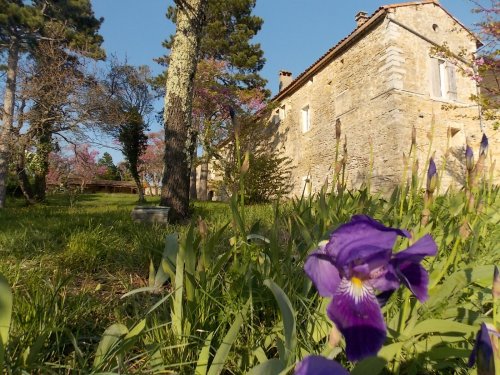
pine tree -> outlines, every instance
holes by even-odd
[[[241,88],[265,87],[266,81],[257,73],[263,68],[265,61],[260,44],[251,42],[252,38],[261,30],[263,19],[252,14],[257,0],[208,0],[206,15],[206,22],[202,35],[199,56],[199,60],[213,59],[227,63],[230,74],[224,78],[226,86],[237,86]],[[176,23],[178,11],[176,7],[169,7],[166,17]],[[171,37],[162,44],[169,52],[172,48],[174,36]],[[161,63],[168,66],[169,55],[156,60]],[[157,78],[160,84],[166,81],[166,72]]]
[[[98,177],[108,180],[120,180],[120,176],[117,168],[113,161],[112,155],[107,152],[104,152],[102,157],[98,160],[98,165],[104,167],[106,171],[102,174]]]
[[[252,43],[252,39],[261,28],[263,19],[251,14],[255,5],[255,0],[228,0],[223,2],[215,0],[208,0],[206,16],[207,20],[202,35],[199,55],[200,59],[199,70],[201,76],[196,76],[195,87],[199,88],[197,94],[196,110],[193,114],[194,118],[191,136],[194,144],[190,147],[193,152],[197,149],[196,143],[202,143],[205,156],[197,161],[194,154],[190,158],[191,163],[190,167],[194,169],[196,163],[202,163],[201,194],[200,198],[205,201],[207,197],[206,186],[207,166],[212,155],[210,151],[213,145],[218,142],[223,131],[219,131],[227,121],[229,115],[228,108],[240,105],[242,91],[260,90],[266,97],[270,94],[262,88],[266,82],[258,73],[264,65],[263,51],[258,43]],[[209,99],[218,106],[214,109],[207,101],[199,100],[198,92],[210,90],[215,87],[220,87],[220,97]],[[215,75],[207,80],[203,73],[203,67],[212,66],[220,66],[222,63],[224,74]],[[171,7],[166,16],[176,22],[178,15],[178,9]],[[171,54],[158,60],[168,66],[171,59]],[[172,48],[174,39],[172,37],[163,44],[168,49]],[[172,161],[166,155],[166,174],[172,166]],[[165,79],[168,73],[156,79],[160,82]]]

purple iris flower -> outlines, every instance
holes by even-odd
[[[471,367],[477,362],[477,371],[478,375],[495,375],[494,352],[493,346],[491,340],[491,335],[500,336],[500,335],[493,326],[482,323],[480,331],[477,333],[475,345],[470,356],[468,365]]]
[[[495,266],[494,269],[494,273],[492,289],[492,294],[494,301],[500,298],[500,274],[499,270],[497,266]]]
[[[349,375],[348,371],[341,366],[341,365],[334,361],[321,356],[308,356],[301,361],[295,368],[295,375]]]
[[[431,195],[434,191],[436,187],[437,183],[437,170],[436,165],[432,157],[431,157],[429,161],[429,165],[427,175],[427,192],[431,193]]]
[[[472,149],[468,144],[466,147],[465,157],[466,161],[466,167],[468,171],[472,171],[474,167],[474,154]]]
[[[377,296],[386,300],[403,282],[421,302],[427,300],[428,272],[419,264],[425,256],[435,255],[437,251],[436,244],[430,235],[426,235],[404,251],[393,254],[392,249],[398,236],[410,237],[409,231],[387,227],[368,216],[358,215],[352,218],[350,222],[342,225],[331,234],[329,241],[310,254],[305,264],[305,271],[312,280],[321,296],[333,298],[327,309],[328,316],[336,325],[345,338],[347,358],[352,361],[375,355],[382,346],[386,337],[386,328]]]
[[[479,155],[487,155],[488,147],[488,139],[485,133],[484,132],[480,143],[480,148]]]

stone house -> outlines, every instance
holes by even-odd
[[[469,99],[478,90],[476,82],[463,73],[471,68],[466,62],[481,44],[477,38],[435,0],[425,0],[382,6],[370,16],[363,12],[356,14],[357,26],[352,33],[335,45],[295,79],[286,71],[280,72],[280,91],[273,99],[276,109],[269,122],[275,126],[275,146],[293,160],[293,174],[294,194],[318,191],[327,179],[332,181],[336,150],[335,124],[340,121],[339,160],[346,145],[348,187],[358,187],[369,179],[372,187],[382,191],[400,182],[405,174],[404,155],[409,156],[413,129],[416,135],[416,156],[419,162],[421,176],[425,174],[429,155],[433,154],[442,177],[441,187],[462,186],[464,179],[464,153],[466,142],[473,146],[476,156],[483,130],[490,139],[490,156],[500,159],[497,144],[500,140],[499,132],[479,118],[479,106]],[[493,174],[496,182],[500,182],[499,160]],[[447,57],[437,49],[445,45],[451,53]]]

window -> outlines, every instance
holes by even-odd
[[[311,126],[310,115],[310,108],[308,104],[307,106],[303,107],[301,111],[302,131],[304,133],[309,131]]]
[[[279,118],[280,120],[284,120],[286,117],[286,109],[285,105],[281,105],[283,106],[280,106],[279,111]]]
[[[431,58],[431,72],[432,76],[431,80],[432,88],[432,93],[434,97],[452,100],[456,100],[457,98],[456,74],[455,70],[455,66],[443,59],[437,58]]]

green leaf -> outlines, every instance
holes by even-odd
[[[100,342],[97,349],[96,353],[93,367],[96,369],[102,366],[106,358],[110,356],[117,343],[119,342],[121,338],[128,334],[128,328],[122,324],[117,323],[112,325],[106,329]]]
[[[256,358],[260,364],[268,361],[268,359],[264,350],[261,346],[259,346],[253,351],[252,356]]]
[[[267,244],[271,243],[269,242],[271,241],[267,238],[261,235],[257,234],[251,234],[247,235],[247,241],[249,241],[257,239]]]
[[[150,314],[155,310],[161,305],[175,293],[175,290],[174,290],[160,300],[151,307],[145,315],[149,315]]]
[[[296,323],[295,312],[290,301],[287,296],[279,286],[270,279],[266,279],[264,283],[272,292],[277,302],[281,312],[284,328],[286,354],[286,358],[282,358],[286,364],[294,363],[294,353],[297,340],[296,333]]]
[[[385,368],[386,364],[392,360],[396,354],[400,351],[403,346],[404,342],[397,342],[385,346],[380,350],[377,356],[370,357],[363,360],[357,363],[354,369],[352,370],[351,375],[363,375],[368,374],[373,375],[377,375]]]
[[[460,348],[456,348],[445,346],[438,347],[433,347],[428,353],[429,358],[433,360],[444,360],[452,358],[469,358],[471,352],[471,348],[464,349]]]
[[[143,292],[153,292],[157,290],[155,287],[148,287],[150,286],[146,287],[137,288],[126,293],[119,298],[122,299],[123,299],[132,295]]]
[[[163,357],[161,353],[160,346],[162,345],[156,345],[150,344],[146,346],[146,350],[149,355],[148,360],[148,366],[152,374],[165,373],[165,365]]]
[[[175,282],[174,284],[175,290],[173,302],[172,323],[172,327],[176,335],[181,336],[183,335],[182,325],[183,321],[183,310],[184,280],[185,249],[181,245],[177,254],[176,266],[175,275]]]
[[[449,303],[449,298],[458,293],[462,293],[465,287],[475,282],[479,282],[482,280],[491,280],[493,273],[493,265],[488,265],[486,266],[480,266],[460,270],[445,278],[442,284],[439,284],[429,290],[430,299],[425,304],[426,307],[431,310],[443,304]],[[432,286],[432,281],[430,283]]]
[[[184,259],[186,275],[190,275],[195,276],[196,258],[195,249],[199,240],[195,240],[194,235],[194,224],[191,224],[186,235],[184,240],[181,245],[184,249],[184,253],[185,259]],[[193,302],[195,298],[195,283],[193,279],[186,276],[185,281],[185,286],[187,301],[189,302]]]
[[[283,361],[277,358],[272,358],[252,368],[246,375],[274,375],[278,374],[285,369],[286,365]]]
[[[150,261],[149,269],[148,286],[150,287],[154,287],[155,281],[155,269],[152,258]]]
[[[130,339],[140,334],[144,329],[146,325],[146,319],[143,319],[138,323],[129,331],[125,337],[125,339]]]
[[[248,311],[251,299],[249,298],[240,314],[237,314],[236,318],[224,338],[216,353],[209,370],[207,375],[217,375],[221,373],[223,369],[226,360],[232,345],[236,339],[239,331],[243,323]]]
[[[7,281],[3,275],[0,275],[0,330],[1,342],[4,348],[7,343],[9,338],[9,332],[11,321],[12,313],[13,297],[11,289]]]
[[[155,277],[154,284],[155,288],[160,288],[169,278],[174,281],[175,275],[175,267],[178,250],[178,233],[174,233],[166,236],[165,241],[165,246],[161,262]]]
[[[408,336],[415,336],[420,334],[431,333],[442,333],[440,334],[455,332],[462,333],[467,335],[474,332],[478,330],[477,327],[462,323],[450,320],[436,319],[428,319],[426,320],[415,325],[415,326],[408,334]]]
[[[50,332],[43,332],[43,333],[39,335],[33,344],[29,348],[29,353],[25,359],[25,365],[29,367],[30,366],[36,362],[38,354],[44,345],[46,341],[50,334]]]
[[[213,336],[213,332],[211,332],[205,340],[204,345],[202,349],[198,358],[197,365],[195,371],[195,375],[206,375],[208,367],[208,365],[210,354],[211,343]]]
[[[242,218],[238,209],[238,194],[233,194],[233,197],[230,204],[232,213],[233,220],[236,224],[242,237],[245,237],[246,229],[245,231],[245,226],[243,222]]]
[[[363,360],[357,363],[353,370],[351,371],[351,375],[367,375],[365,374],[375,375],[379,374],[385,367],[388,362],[383,358],[375,356],[376,357],[370,357]]]

